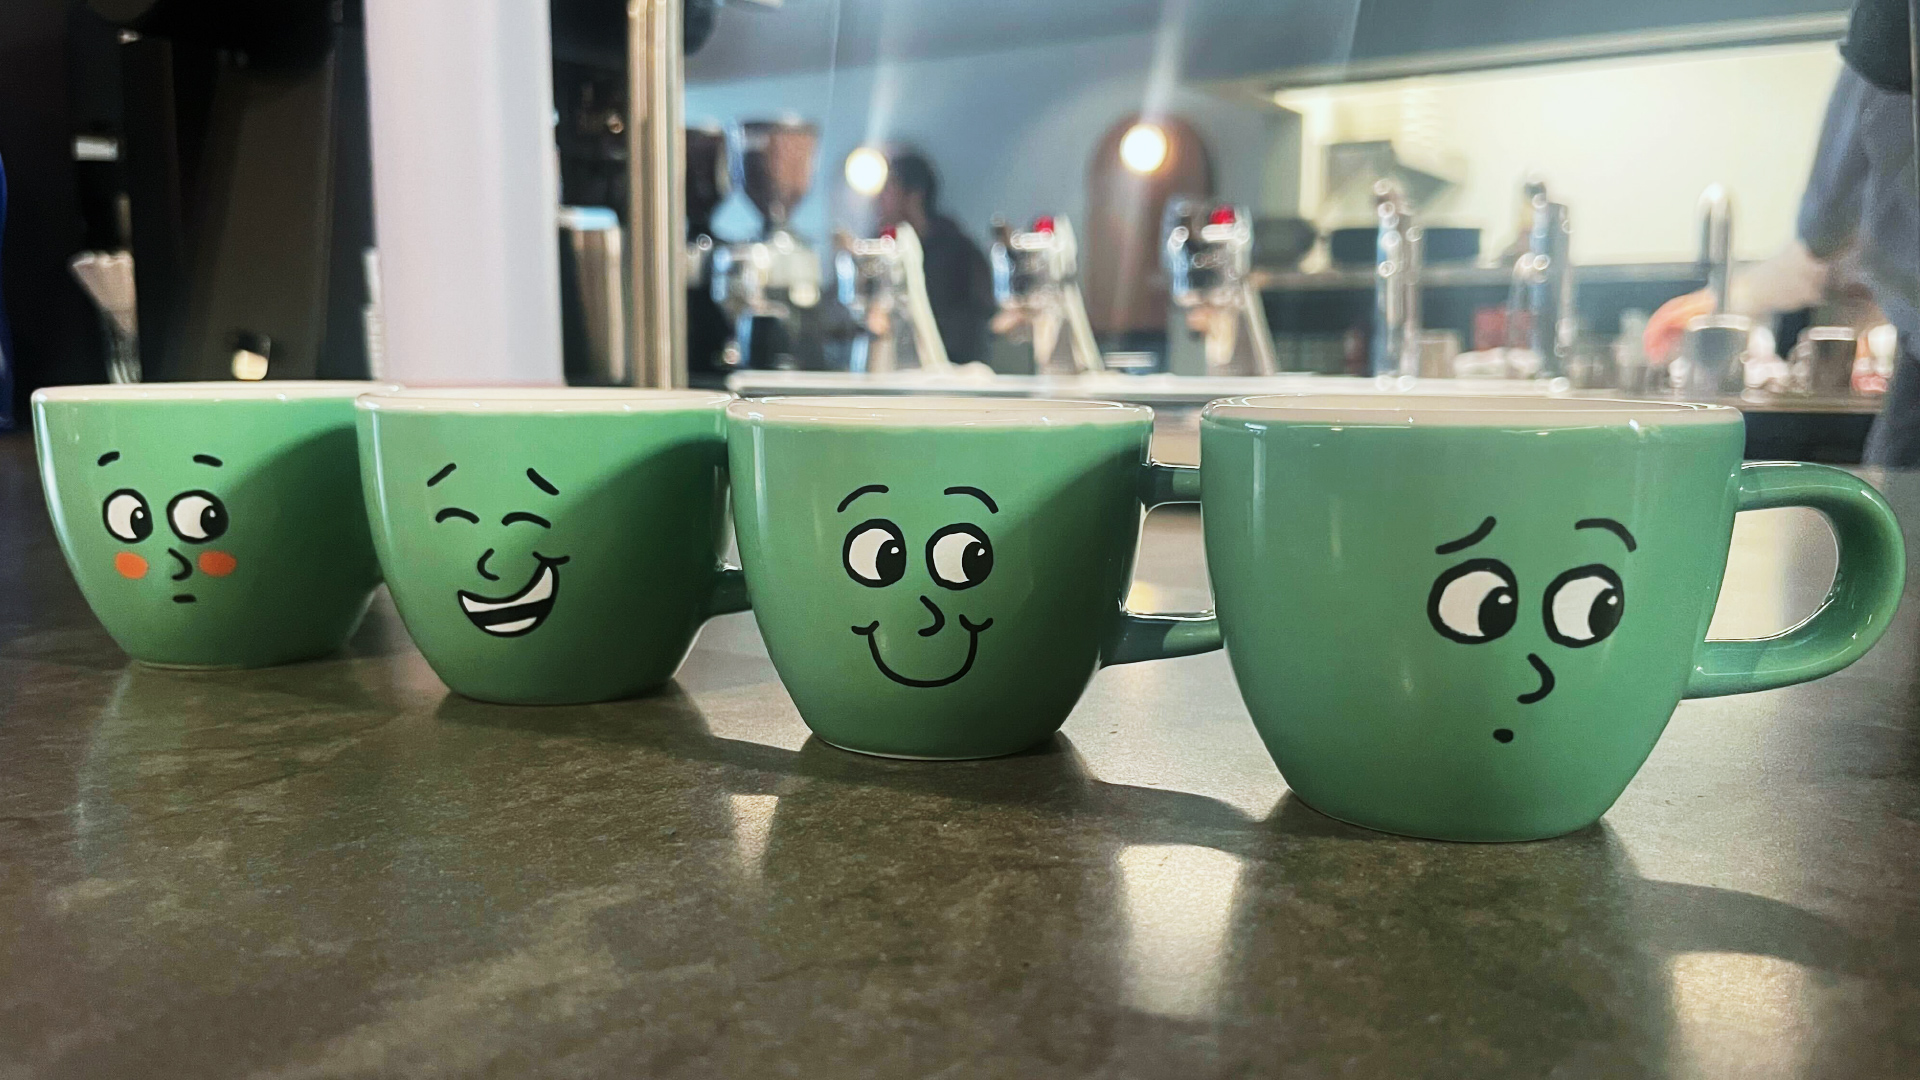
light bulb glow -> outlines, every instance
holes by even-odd
[[[861,196],[870,197],[878,194],[885,185],[889,171],[889,165],[885,155],[875,148],[862,146],[850,152],[845,161],[844,174],[848,187]]]
[[[1168,156],[1169,144],[1165,132],[1157,126],[1149,123],[1137,123],[1127,131],[1120,142],[1119,151],[1122,162],[1129,170],[1142,175],[1154,173],[1164,165]]]

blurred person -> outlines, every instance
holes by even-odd
[[[1878,307],[1898,332],[1900,348],[1893,383],[1869,435],[1864,456],[1866,463],[1904,467],[1920,465],[1920,249],[1920,198],[1916,186],[1910,47],[1907,0],[1855,0],[1840,51],[1845,63],[1831,95],[1796,223],[1796,239],[1781,253],[1736,275],[1730,285],[1730,307],[1738,313],[1760,315],[1812,306],[1824,297],[1841,261],[1866,282]],[[1675,298],[1658,309],[1647,325],[1645,344],[1649,359],[1663,363],[1675,353],[1689,320],[1712,311],[1712,299],[1704,291]]]
[[[905,149],[889,153],[887,182],[875,197],[876,221],[882,230],[904,223],[912,226],[923,247],[926,284],[933,315],[951,362],[957,365],[988,360],[989,322],[997,309],[988,259],[956,221],[938,210],[939,179],[929,159],[917,150]]]

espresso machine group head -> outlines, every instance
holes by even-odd
[[[771,368],[799,366],[796,355],[797,324],[810,316],[822,296],[818,255],[787,226],[794,207],[806,197],[812,182],[819,137],[816,125],[796,119],[737,122],[727,132],[731,181],[762,214],[763,228],[759,239],[714,247],[712,259],[712,295],[734,322],[733,367]]]
[[[1026,336],[1032,343],[1036,374],[1058,366],[1054,357],[1064,344],[1066,355],[1065,369],[1077,374],[1105,369],[1092,329],[1080,285],[1077,242],[1070,221],[1063,215],[1042,215],[1027,230],[1017,230],[998,217],[993,224],[994,240],[990,256],[995,294],[1000,310],[993,323],[1000,333]]]
[[[1164,265],[1169,275],[1169,297],[1186,315],[1188,327],[1205,335],[1206,374],[1247,373],[1267,375],[1277,372],[1275,350],[1261,298],[1251,276],[1253,232],[1247,209],[1224,204],[1215,206],[1194,198],[1176,197],[1169,201],[1164,218]],[[1239,324],[1246,323],[1244,359]]]
[[[860,239],[842,231],[835,238],[835,266],[840,301],[859,327],[849,360],[849,369],[857,373],[881,373],[899,369],[900,343],[904,340],[922,371],[948,371],[952,366],[934,319],[926,285],[923,248],[912,226],[902,222],[872,239]]]

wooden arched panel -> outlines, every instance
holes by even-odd
[[[1167,156],[1159,168],[1144,176],[1130,170],[1121,162],[1120,147],[1127,132],[1144,118],[1132,115],[1113,125],[1099,141],[1088,169],[1087,219],[1080,228],[1082,285],[1090,319],[1097,334],[1110,335],[1140,330],[1159,331],[1166,327],[1168,298],[1165,273],[1161,266],[1161,219],[1167,202],[1175,194],[1211,198],[1213,194],[1212,166],[1204,142],[1190,123],[1172,116],[1147,120],[1162,130],[1167,140]]]

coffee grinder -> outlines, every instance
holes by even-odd
[[[711,263],[712,296],[733,323],[734,340],[728,347],[727,368],[788,369],[821,366],[821,348],[814,324],[822,286],[818,255],[788,226],[792,209],[807,196],[812,181],[819,135],[816,125],[796,119],[734,123],[727,134],[731,179],[761,213],[764,227],[759,239],[715,246]]]

